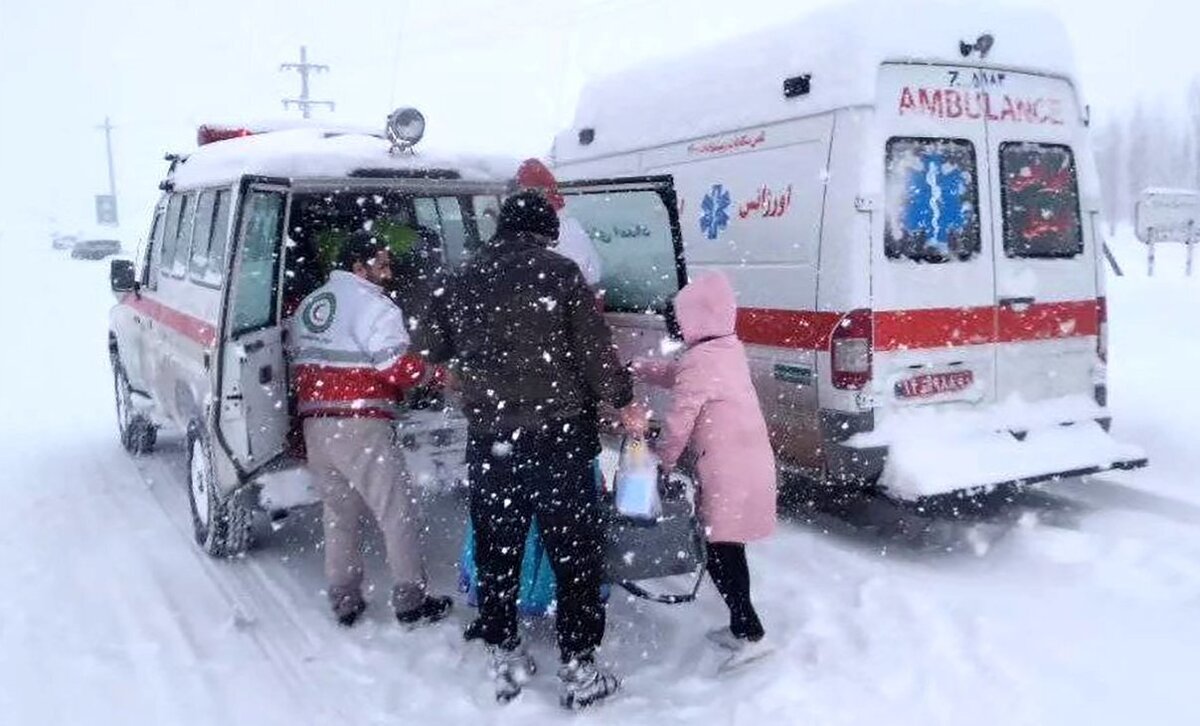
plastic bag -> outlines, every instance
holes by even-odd
[[[657,520],[662,514],[662,503],[658,484],[660,467],[658,457],[653,453],[645,440],[640,438],[629,438],[624,442],[615,478],[615,488],[616,492],[615,505],[619,514],[631,519],[652,522]]]
[[[544,616],[554,608],[556,597],[556,586],[553,570],[534,519],[527,535],[524,551],[518,595],[518,611],[525,616]],[[475,541],[473,528],[468,521],[459,562],[459,590],[467,595],[468,604],[474,607],[478,605],[478,577],[474,560]]]

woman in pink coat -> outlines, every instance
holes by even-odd
[[[640,359],[633,368],[640,381],[671,389],[671,403],[664,419],[665,429],[657,447],[665,471],[673,469],[687,447],[695,455],[699,487],[699,512],[709,543],[708,572],[731,612],[730,626],[708,634],[714,642],[735,652],[731,661],[744,659],[763,652],[763,628],[751,602],[745,543],[770,536],[776,524],[776,479],[775,460],[766,425],[751,378],[745,350],[735,333],[736,300],[728,279],[720,273],[709,273],[688,284],[676,296],[668,324],[673,336],[682,339],[686,347],[674,362]]]

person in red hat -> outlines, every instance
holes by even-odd
[[[524,189],[536,189],[543,193],[557,212],[559,220],[559,233],[557,244],[551,248],[575,262],[582,273],[587,284],[595,291],[599,286],[602,273],[602,262],[589,236],[579,221],[564,212],[566,202],[558,189],[558,183],[552,172],[539,159],[531,158],[524,161],[518,169],[516,179],[518,186]]]

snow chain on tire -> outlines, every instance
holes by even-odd
[[[221,496],[216,485],[210,446],[202,433],[194,429],[189,435],[188,474],[188,494],[192,510],[193,524],[196,541],[206,553],[215,558],[232,557],[246,552],[250,547],[253,511],[235,495]],[[208,520],[206,524],[201,521],[197,509],[202,503],[195,500],[193,457],[197,454],[197,444],[203,453],[209,481],[205,491]]]
[[[119,435],[122,446],[132,455],[144,455],[152,452],[157,441],[157,429],[149,419],[132,411],[132,393],[127,376],[116,357],[113,359],[114,395],[117,399]],[[127,417],[123,420],[119,419],[122,409]],[[120,399],[124,394],[126,398],[123,407]]]

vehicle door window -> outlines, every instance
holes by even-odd
[[[591,193],[567,195],[564,215],[575,218],[583,227],[600,257],[602,271],[600,285],[604,293],[605,310],[612,312],[664,312],[671,297],[680,289],[680,265],[676,258],[675,241],[669,210],[663,196],[653,190],[616,193]]]
[[[179,223],[186,197],[180,194],[175,194],[169,199],[162,236],[162,243],[159,248],[157,256],[158,261],[155,279],[164,272],[169,272],[174,260]]]
[[[460,201],[457,197],[439,197],[436,202],[441,222],[439,231],[442,239],[445,263],[452,266],[458,265],[463,259],[467,244],[467,229]]]
[[[203,276],[207,269],[209,262],[210,247],[215,209],[215,191],[205,191],[200,194],[196,209],[189,268],[189,274],[194,281],[203,281]]]
[[[208,264],[203,277],[204,282],[211,285],[219,285],[224,276],[229,233],[231,204],[232,197],[229,190],[222,189],[216,192],[214,217],[208,255]]]
[[[980,252],[981,245],[976,154],[972,142],[962,139],[918,138],[891,138],[886,145],[886,211],[884,249],[888,259],[938,263],[968,260]]]
[[[162,230],[164,223],[164,212],[160,209],[155,212],[150,234],[146,241],[145,248],[141,257],[141,265],[140,284],[147,289],[156,289],[157,285],[158,261],[157,254],[161,245]]]
[[[285,202],[285,195],[279,192],[251,190],[244,200],[242,232],[238,254],[237,279],[232,302],[232,338],[268,326],[274,321],[276,304],[278,258],[282,240]]]
[[[453,196],[434,198],[417,198],[413,200],[417,223],[437,232],[441,238],[444,262],[449,266],[456,266],[462,262],[469,243],[469,234],[460,199]]]
[[[417,224],[439,232],[441,224],[437,208],[436,200],[431,198],[417,198],[413,200]]]
[[[1083,248],[1076,170],[1071,149],[1063,145],[1020,142],[1008,142],[1000,145],[1000,170],[1002,181],[1002,204],[1004,220],[1004,250],[1008,257],[1033,258],[1068,258],[1082,254]]]
[[[495,196],[474,196],[472,200],[473,215],[479,242],[486,242],[494,236],[497,230],[500,205],[500,199]]]
[[[182,277],[186,274],[196,216],[196,210],[198,194],[192,193],[184,196],[181,208],[172,263],[169,268],[169,274],[176,277]],[[163,269],[168,269],[165,260]]]

